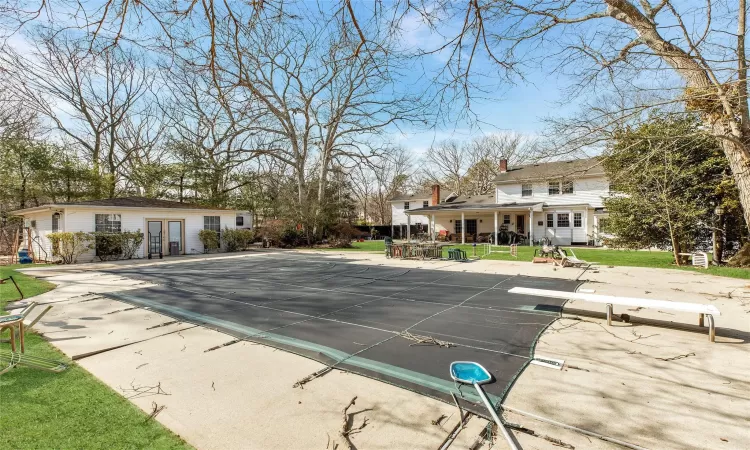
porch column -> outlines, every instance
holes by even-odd
[[[461,237],[462,241],[462,244],[465,244],[465,236],[466,228],[465,219],[465,215],[463,211],[461,214],[461,224],[462,233]]]
[[[494,245],[498,245],[498,211],[494,211]]]
[[[431,214],[431,221],[430,228],[432,240],[433,242],[436,240],[435,223],[435,215],[433,214]]]
[[[410,231],[411,219],[410,215],[407,215],[407,234],[406,232],[407,242],[411,241],[410,240]]]
[[[588,207],[586,207],[582,218],[582,224],[586,238],[586,244],[588,247],[590,239],[591,240],[593,240],[593,235],[589,234],[588,223]]]
[[[534,218],[533,209],[529,209],[529,246],[533,246],[533,238],[534,222]]]

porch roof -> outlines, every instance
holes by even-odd
[[[487,212],[509,210],[517,210],[521,209],[526,210],[542,211],[544,204],[543,202],[537,202],[519,203],[515,202],[498,204],[496,203],[462,203],[453,202],[451,203],[443,204],[404,211],[407,215],[414,214],[420,215],[441,212],[464,211],[485,211]]]

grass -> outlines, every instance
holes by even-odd
[[[0,449],[37,448],[74,449],[123,449],[127,448],[172,449],[187,449],[191,447],[156,421],[147,419],[147,415],[141,410],[80,367],[74,364],[68,370],[59,374],[22,367],[18,367],[0,376]],[[51,290],[54,285],[14,271],[18,266],[0,266],[0,278],[11,276],[16,280],[27,298]],[[65,356],[35,333],[27,333],[26,338],[26,352],[32,355],[61,360],[68,360]],[[7,283],[0,286],[0,315],[5,314],[6,303],[18,299],[18,294],[13,285]],[[10,344],[0,344],[0,348],[7,349]]]
[[[371,241],[367,241],[359,242],[354,241],[351,243],[352,247],[348,248],[322,247],[316,247],[315,250],[332,251],[355,251],[378,252],[383,252],[385,247],[383,240],[375,240]]]
[[[711,266],[707,269],[702,269],[690,267],[678,267],[673,264],[673,256],[671,252],[661,251],[631,251],[627,250],[574,248],[576,256],[584,260],[596,262],[604,266],[624,266],[654,268],[676,269],[692,271],[718,276],[745,279],[750,279],[750,269]],[[518,260],[506,253],[494,253],[482,258],[493,260],[512,260],[531,261],[536,247],[518,246]],[[328,249],[330,250],[383,252],[384,248],[384,240],[352,242],[353,248],[345,249]],[[474,254],[474,248],[472,244],[454,246],[464,250],[470,256]],[[476,248],[476,255],[483,255],[483,247],[479,244]]]

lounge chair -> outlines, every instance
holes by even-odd
[[[579,259],[577,257],[572,249],[565,250],[560,248],[560,253],[562,254],[562,258],[559,262],[555,260],[555,263],[560,265],[563,267],[585,267],[587,268],[596,263],[594,263]],[[571,255],[568,255],[567,251],[570,251]]]
[[[457,248],[450,248],[452,249],[448,249],[448,259],[450,260],[461,261],[467,261],[468,259],[466,255],[465,251],[462,250]]]
[[[54,360],[6,350],[0,350],[0,374],[4,373],[18,365],[27,367],[59,373],[67,369],[69,364]]]

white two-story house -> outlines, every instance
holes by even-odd
[[[600,239],[599,222],[606,214],[602,200],[609,195],[609,183],[599,158],[575,160],[533,164],[509,168],[505,160],[500,161],[498,175],[495,180],[496,189],[493,194],[474,196],[450,196],[439,203],[415,208],[410,203],[408,209],[403,211],[407,224],[414,224],[417,217],[423,222],[426,218],[431,233],[441,233],[458,242],[470,242],[477,238],[484,237],[498,243],[498,235],[508,231],[518,235],[529,245],[546,237],[555,245],[597,245]]]
[[[392,210],[391,229],[391,236],[402,237],[412,233],[408,229],[410,224],[413,232],[420,229],[426,232],[431,232],[428,225],[430,224],[429,215],[413,214],[408,214],[412,210],[426,208],[432,206],[438,205],[442,199],[440,197],[440,186],[434,185],[431,192],[398,195],[390,200]]]

